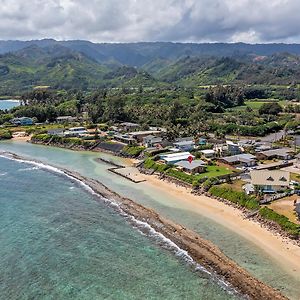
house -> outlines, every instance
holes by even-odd
[[[186,160],[187,161],[189,157],[196,158],[188,152],[178,152],[176,153],[168,154],[164,154],[160,155],[161,160],[165,162],[163,163],[170,164],[174,164],[178,162]]]
[[[155,135],[150,135],[148,136],[147,136],[143,138],[143,143],[142,141],[143,145],[147,148],[156,147],[156,146],[161,144],[163,141],[164,140],[160,137],[154,136]]]
[[[140,143],[142,142],[144,137],[151,135],[156,136],[161,136],[162,132],[160,131],[139,131],[135,132],[132,132],[128,133],[129,136],[134,139],[138,142]]]
[[[231,141],[226,141],[227,149],[227,150],[230,155],[237,155],[241,153],[242,153],[241,149],[239,145],[234,143]]]
[[[248,154],[239,154],[237,155],[230,156],[219,158],[218,160],[219,162],[231,165],[236,165],[248,167],[251,167],[256,165],[256,158],[254,155]]]
[[[181,141],[173,143],[174,147],[181,151],[190,151],[194,149],[195,147],[195,142],[190,140],[191,141]]]
[[[58,128],[56,129],[52,129],[47,131],[48,134],[50,135],[63,136],[64,134],[64,129],[62,128]]]
[[[264,193],[275,193],[279,191],[283,191],[289,188],[290,182],[290,173],[286,171],[276,170],[254,170],[250,172],[251,182],[251,184],[257,189]]]
[[[29,126],[34,124],[34,122],[32,118],[24,117],[20,117],[22,118],[15,118],[10,121],[13,124],[17,126]]]
[[[124,134],[114,134],[113,136],[114,140],[115,140],[122,143],[129,145],[133,145],[136,144],[136,140],[129,136],[130,135]]]
[[[288,148],[281,148],[277,149],[274,149],[263,151],[256,153],[256,156],[258,160],[268,160],[275,159],[288,160],[293,158],[294,156],[294,152],[292,149]]]
[[[125,132],[133,131],[141,127],[140,126],[140,125],[136,123],[126,122],[122,122],[124,123],[119,124],[118,129],[121,131],[127,131]]]
[[[68,116],[61,116],[56,118],[57,123],[61,123],[59,124],[65,123],[69,123],[74,122],[78,119],[76,117]]]
[[[75,128],[70,128],[70,129],[64,132],[64,135],[68,137],[68,136],[71,137],[84,135],[89,133],[87,131],[84,127],[73,127]]]
[[[200,151],[205,158],[214,158],[215,156],[215,151],[211,149],[206,149],[208,150],[204,150]]]
[[[200,160],[195,160],[191,162],[187,161],[180,161],[174,164],[179,168],[177,169],[179,169],[187,173],[192,174],[202,173],[206,171],[206,166],[204,161]]]

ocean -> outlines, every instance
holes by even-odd
[[[33,165],[19,162],[0,157],[0,267],[1,271],[0,290],[0,299],[170,299],[239,299],[226,291],[206,272],[196,270],[194,266],[188,264],[181,258],[168,249],[168,244],[155,241],[142,234],[122,217],[116,213],[100,199],[94,196],[81,185],[58,173],[54,173]]]
[[[20,105],[20,102],[17,100],[0,100],[0,110],[8,110]]]
[[[126,163],[120,158],[115,157],[108,154],[85,152],[76,152],[57,148],[34,145],[22,142],[10,141],[0,142],[0,150],[13,152],[17,154],[31,158],[37,159],[49,164],[67,168],[73,171],[80,172],[82,175],[99,180],[113,190],[142,204],[154,209],[164,216],[196,231],[204,238],[211,241],[215,244],[228,256],[259,279],[272,286],[280,290],[292,299],[300,300],[300,277],[298,273],[292,276],[276,262],[271,259],[269,255],[248,239],[222,226],[215,221],[203,215],[194,212],[192,207],[188,206],[183,199],[172,198],[168,193],[164,193],[161,189],[147,189],[143,183],[135,184],[108,171],[109,165],[94,161],[100,156],[106,159],[111,160],[117,163]],[[195,273],[191,269],[181,262],[178,265],[183,267],[187,273]],[[207,298],[200,293],[197,299],[219,299],[213,295]],[[188,294],[180,299],[193,299],[193,294]],[[157,296],[149,299],[161,299]],[[163,251],[159,246],[158,250]]]

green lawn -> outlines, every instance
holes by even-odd
[[[198,178],[196,179],[201,179],[205,177],[207,177],[208,178],[221,176],[233,173],[233,171],[223,166],[208,166],[207,169],[208,170],[204,173],[199,174],[194,176]]]

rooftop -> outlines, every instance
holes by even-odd
[[[142,135],[147,135],[147,134],[149,135],[161,133],[161,131],[138,131],[134,132],[130,132],[129,135],[135,136]]]
[[[280,186],[284,186],[288,187],[290,182],[290,173],[286,171],[276,170],[271,171],[267,170],[254,170],[250,172],[251,179],[251,183],[254,185],[261,185]]]
[[[194,141],[189,141],[191,140],[187,141],[183,141],[175,142],[174,145],[177,146],[193,145],[195,144]]]
[[[289,148],[280,148],[278,149],[273,149],[259,152],[259,154],[262,154],[268,156],[281,155],[283,156],[293,153],[293,150]]]
[[[177,166],[190,170],[192,170],[199,167],[204,166],[205,166],[205,162],[201,160],[195,160],[191,162],[191,163],[187,161],[181,161],[175,164]]]
[[[221,159],[226,161],[230,163],[237,162],[247,162],[251,161],[256,160],[256,157],[254,155],[248,154],[240,154],[231,156],[223,157]]]
[[[172,161],[176,161],[187,160],[190,156],[194,158],[195,157],[188,152],[177,152],[179,153],[165,154],[164,154],[160,156],[161,158],[162,159],[168,162]]]

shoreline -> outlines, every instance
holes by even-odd
[[[150,189],[155,188],[176,198],[185,205],[185,208],[204,216],[208,218],[241,236],[253,243],[261,249],[291,275],[295,277],[296,274],[300,279],[300,252],[299,241],[292,240],[280,231],[271,227],[269,222],[263,222],[259,219],[255,217],[247,218],[245,215],[245,210],[226,200],[222,201],[212,196],[193,194],[191,188],[175,182],[161,179],[157,174],[152,175],[141,173],[137,167],[131,167],[130,174],[131,180],[140,181]],[[83,149],[73,149],[62,145],[57,147],[75,151],[88,151]],[[132,165],[136,163],[136,159],[121,157]],[[120,157],[109,151],[103,151],[104,153],[108,153],[116,157]],[[102,151],[96,151],[90,150],[90,152],[98,153],[102,153]],[[44,143],[36,143],[40,145],[45,145]],[[54,145],[46,145],[47,146],[55,147]],[[123,175],[127,176],[126,171]],[[122,174],[117,174],[119,176]]]
[[[243,295],[247,295],[251,299],[259,300],[262,299],[288,299],[278,291],[255,278],[222,253],[215,245],[210,242],[205,240],[195,232],[171,221],[161,216],[153,210],[145,207],[127,198],[121,196],[117,193],[111,190],[97,180],[87,178],[76,172],[70,171],[66,169],[57,169],[67,176],[88,186],[93,192],[102,197],[112,200],[111,207],[120,214],[124,214],[131,219],[147,224],[158,233],[170,240],[178,247],[186,251],[191,258],[197,263],[204,267],[211,272],[218,275]],[[30,163],[44,164],[38,161],[25,159],[10,152],[8,157]],[[115,203],[118,205],[113,205]]]

